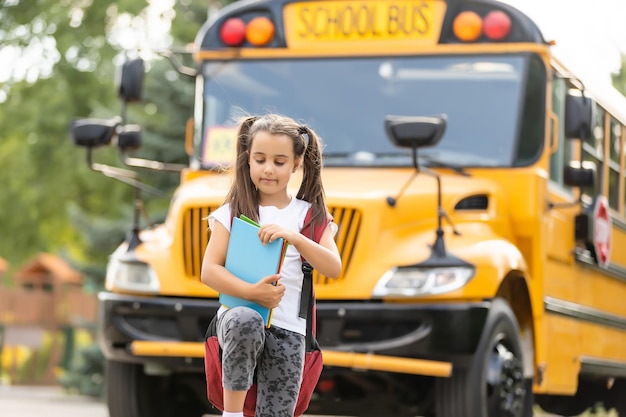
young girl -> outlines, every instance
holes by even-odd
[[[242,417],[245,398],[256,369],[257,381],[257,400],[255,417],[293,417],[302,377],[305,353],[306,320],[299,317],[299,305],[303,279],[301,255],[320,273],[329,277],[337,277],[342,270],[341,260],[333,236],[337,229],[335,224],[326,220],[328,216],[321,179],[322,156],[320,140],[313,130],[285,116],[271,114],[259,117],[250,117],[243,120],[239,128],[235,180],[223,206],[211,213],[208,220],[212,234],[205,253],[201,274],[203,283],[219,292],[246,299],[273,309],[271,326],[266,329],[262,317],[255,311],[246,307],[227,308],[223,306],[218,310],[217,332],[222,354],[224,401],[224,417]],[[289,243],[280,274],[267,276],[256,284],[250,284],[234,276],[224,268],[232,219],[242,214],[260,223],[259,238],[265,244],[281,237]],[[301,233],[308,208],[312,208],[312,223],[326,222],[331,227],[326,227],[318,244]],[[288,193],[287,188],[291,176],[301,165],[303,168],[302,184],[295,198]]]

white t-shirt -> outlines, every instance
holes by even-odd
[[[279,305],[273,310],[271,325],[302,334],[306,335],[306,320],[299,317],[300,297],[303,282],[302,263],[300,255],[296,248],[292,245],[288,245],[284,260],[281,269],[280,283],[285,286],[286,291]],[[282,227],[298,231],[302,230],[307,212],[311,205],[310,203],[293,197],[286,208],[279,209],[274,206],[259,206],[259,225],[276,224]],[[230,207],[228,203],[223,205],[209,215],[208,220],[209,227],[213,230],[215,220],[219,221],[229,232],[231,227],[231,218]],[[334,223],[330,223],[333,234],[337,231],[337,227]],[[227,307],[221,306],[218,312],[219,316]]]

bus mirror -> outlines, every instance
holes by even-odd
[[[122,152],[138,150],[141,146],[141,130],[140,126],[136,125],[126,125],[118,132],[118,136],[117,145]]]
[[[410,148],[418,148],[436,145],[442,137],[446,127],[447,116],[444,114],[437,116],[387,116],[385,119],[385,129],[389,138],[396,146]]]
[[[596,168],[595,163],[588,161],[583,161],[582,164],[578,161],[571,161],[569,165],[564,168],[564,183],[569,186],[582,187],[590,187],[594,185]]]
[[[118,119],[107,120],[99,119],[80,119],[73,121],[70,129],[72,138],[75,145],[92,148],[110,144],[111,141],[116,132],[116,129],[119,123]]]
[[[564,128],[566,137],[570,139],[579,139],[586,140],[591,138],[593,117],[593,100],[581,94],[577,89],[566,96],[565,111],[565,124]]]
[[[122,66],[119,87],[119,97],[126,103],[136,102],[142,100],[142,93],[144,70],[144,61],[140,58],[125,61]]]

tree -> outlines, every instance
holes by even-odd
[[[127,186],[95,173],[84,162],[84,151],[74,147],[69,138],[68,130],[71,120],[80,117],[110,118],[120,113],[120,104],[116,97],[116,67],[126,53],[139,53],[135,50],[126,51],[124,30],[148,30],[147,20],[151,13],[146,0],[97,1],[67,0],[62,4],[55,0],[5,0],[0,11],[0,38],[3,62],[10,58],[14,65],[0,72],[0,123],[3,127],[0,137],[0,182],[5,185],[0,193],[0,234],[0,254],[15,267],[38,252],[45,251],[60,254],[80,266],[100,284],[106,259],[128,230],[132,216],[133,190]],[[142,157],[186,163],[183,144],[185,121],[192,113],[193,91],[191,80],[172,76],[172,67],[152,53],[143,101],[129,109],[129,122],[142,125],[145,146],[139,151]],[[182,50],[190,43],[207,16],[207,1],[191,0],[160,11],[158,17],[164,26],[169,20],[172,28],[164,36],[171,48]],[[141,178],[170,196],[179,179],[176,175],[140,171]],[[168,198],[146,201],[155,221],[163,217],[168,204]],[[115,149],[97,149],[97,162],[120,165]]]
[[[57,1],[41,1],[37,3],[12,1],[0,11],[0,40],[5,47],[17,51],[19,56],[34,63],[27,67],[16,60],[2,89],[6,97],[0,108],[0,122],[3,126],[0,153],[2,184],[9,184],[0,195],[0,201],[5,209],[0,214],[0,221],[3,237],[0,243],[0,252],[15,266],[38,251],[51,251],[65,247],[71,253],[75,249],[66,243],[79,241],[79,234],[67,220],[65,202],[78,201],[89,206],[95,202],[87,197],[89,184],[84,181],[86,167],[76,169],[76,158],[80,157],[68,140],[67,127],[74,114],[97,109],[106,114],[105,107],[115,98],[104,78],[112,69],[113,48],[105,42],[105,23],[110,2],[99,2],[88,10],[81,8],[78,1],[73,1],[68,10],[59,6]],[[93,97],[101,97],[101,102],[94,101]]]

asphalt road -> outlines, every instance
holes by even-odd
[[[109,417],[106,407],[101,401],[82,396],[66,394],[60,387],[36,387],[6,386],[0,385],[0,417]],[[536,417],[558,417],[552,415],[544,414],[537,414]]]

